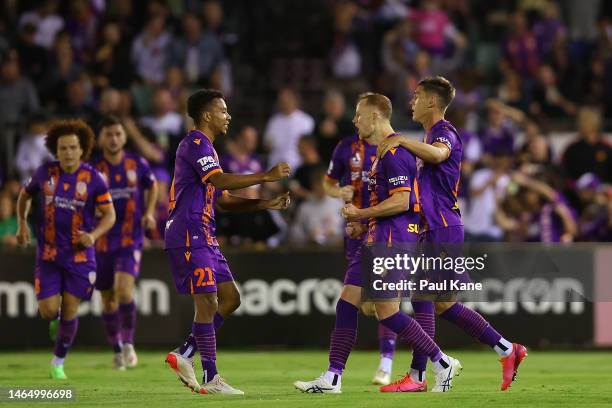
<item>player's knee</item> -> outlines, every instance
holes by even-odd
[[[58,314],[59,308],[57,307],[46,305],[39,305],[39,312],[42,318],[46,320],[53,320],[57,318]]]
[[[102,302],[102,312],[106,314],[115,312],[118,308],[118,302],[113,298],[109,299],[103,299]]]
[[[399,311],[399,303],[393,302],[376,302],[375,305],[376,314],[379,320],[383,320]]]
[[[132,288],[128,288],[124,287],[117,291],[117,296],[119,303],[124,304],[126,304],[132,302],[133,298],[133,293],[131,289]]]
[[[234,296],[232,296],[228,303],[227,307],[226,305],[227,313],[229,314],[233,313],[241,304],[241,298],[239,293],[238,293]]]
[[[362,313],[366,316],[376,316],[376,311],[375,306],[373,302],[363,302],[360,308]]]

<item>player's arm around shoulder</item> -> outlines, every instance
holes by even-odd
[[[434,140],[433,144],[429,144],[414,140],[412,140],[404,136],[393,136],[382,141],[378,147],[378,156],[382,158],[390,151],[399,147],[402,147],[409,151],[427,163],[438,164],[449,158],[451,152],[450,141],[448,144],[441,141]]]
[[[274,198],[269,200],[263,199],[251,199],[235,196],[225,190],[218,198],[216,204],[216,210],[223,212],[244,212],[257,211],[266,209],[277,210],[282,210],[287,209],[290,204],[290,193],[288,192],[281,194]]]

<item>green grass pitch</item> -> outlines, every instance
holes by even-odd
[[[456,380],[452,392],[443,394],[424,393],[416,394],[382,394],[369,382],[378,362],[377,352],[356,352],[351,355],[343,380],[343,395],[302,394],[292,387],[293,380],[310,380],[326,369],[327,355],[326,351],[264,352],[219,351],[218,356],[219,370],[229,383],[245,391],[245,397],[194,395],[178,381],[172,371],[163,363],[165,352],[139,352],[139,367],[125,372],[116,372],[111,369],[111,352],[85,352],[75,349],[68,357],[65,367],[69,381],[52,383],[46,376],[51,352],[0,353],[0,387],[32,387],[69,386],[75,390],[77,399],[74,403],[8,402],[0,405],[10,407],[74,406],[145,407],[181,408],[210,406],[227,407],[398,407],[480,407],[484,408],[517,407],[612,407],[612,352],[531,352],[521,367],[519,377],[507,393],[498,391],[501,371],[496,354],[488,350],[476,351],[453,351],[449,353],[462,361],[464,370]],[[410,360],[410,353],[405,351],[397,353],[394,365],[394,374],[399,376]]]

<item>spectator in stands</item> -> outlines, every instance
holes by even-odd
[[[4,191],[0,191],[0,248],[16,248],[18,245],[16,237],[17,229],[17,218],[14,209],[13,201],[10,195]]]
[[[19,26],[22,27],[27,24],[33,24],[35,28],[36,32],[34,39],[36,44],[49,49],[53,46],[56,35],[64,28],[64,19],[57,12],[59,0],[43,0],[39,2],[38,6],[35,10],[24,13],[19,20]]]
[[[511,23],[508,31],[510,34],[503,44],[502,49],[504,58],[501,66],[503,71],[510,68],[518,72],[523,78],[534,78],[537,76],[540,62],[537,45],[537,42],[533,33],[529,31],[528,24],[526,17],[522,11],[517,11],[512,16]]]
[[[323,179],[326,173],[324,168],[319,168],[317,171],[313,172],[311,182],[313,189],[313,193],[303,202],[298,206],[296,217],[290,231],[290,242],[296,245],[314,244],[319,245],[338,245],[342,240],[343,234],[344,222],[340,214],[343,204],[341,200],[328,196],[323,189]]]
[[[578,221],[579,229],[579,239],[582,241],[605,241],[609,240],[611,226],[610,213],[608,209],[610,199],[606,191],[599,178],[595,175],[591,173],[585,173],[577,180],[576,184],[580,205],[580,217]]]
[[[224,58],[223,48],[222,44],[216,35],[209,31],[203,32],[201,22],[197,15],[192,13],[186,13],[182,18],[182,35],[173,39],[168,46],[166,59],[168,66],[177,67],[181,67],[184,72],[186,80],[190,83],[194,83],[202,85],[209,83],[211,75]]]
[[[592,108],[585,107],[580,109],[577,116],[579,139],[572,143],[566,150],[563,156],[562,165],[570,179],[576,180],[586,173],[593,173],[601,180],[607,183],[612,183],[612,149],[603,139],[601,133],[602,118],[600,113]]]
[[[496,155],[501,153],[510,154],[514,152],[515,137],[519,130],[519,125],[525,120],[525,115],[520,111],[503,104],[499,101],[494,99],[487,100],[488,120],[486,126],[481,133],[480,137],[484,153]]]
[[[48,62],[47,49],[35,43],[36,28],[33,23],[29,22],[20,27],[19,38],[16,45],[16,49],[19,56],[20,66],[23,74],[29,77],[34,83],[38,84],[45,74]]]
[[[128,89],[133,78],[132,67],[130,63],[130,47],[117,22],[112,20],[106,22],[101,30],[101,37],[96,49],[93,54],[92,63],[93,70],[98,77],[98,85],[101,87],[109,86],[121,89]]]
[[[299,153],[302,159],[302,163],[295,171],[289,185],[292,196],[300,200],[307,199],[315,190],[315,186],[312,185],[313,175],[320,167],[324,165],[318,153],[316,139],[311,136],[304,136],[299,140],[298,145]]]
[[[563,95],[559,89],[555,73],[553,69],[550,65],[542,65],[539,69],[537,83],[532,93],[532,101],[530,105],[530,113],[536,117],[551,118],[558,118],[566,116],[573,116],[576,112],[576,106]]]
[[[404,74],[411,69],[415,60],[419,47],[413,37],[414,25],[411,19],[404,19],[397,23],[395,27],[385,33],[383,40],[382,51],[382,62],[386,73],[396,76]]]
[[[496,223],[495,218],[495,214],[498,203],[504,199],[507,188],[510,182],[510,170],[512,166],[512,156],[505,152],[501,152],[494,155],[494,159],[491,167],[484,167],[478,170],[474,171],[469,182],[469,194],[470,200],[468,209],[465,213],[464,218],[464,222],[466,234],[466,241],[477,242],[486,242],[499,241],[503,239],[503,231]]]
[[[444,56],[448,39],[456,48],[463,48],[466,43],[466,39],[456,28],[450,20],[445,10],[440,9],[439,0],[424,0],[420,9],[411,10],[410,18],[415,24],[415,39],[420,48],[425,50],[433,56]]]
[[[323,162],[327,163],[331,158],[334,148],[341,139],[355,133],[355,128],[350,118],[346,117],[346,105],[344,96],[338,89],[329,89],[324,96],[322,106],[323,110],[321,116],[317,122],[315,133],[319,153]]]
[[[0,66],[0,128],[7,126],[12,126],[18,124],[23,116],[22,115],[38,111],[39,107],[39,102],[36,90],[31,81],[27,78],[22,76],[20,70],[18,56],[16,51],[12,48],[5,57]]]
[[[308,114],[299,109],[298,97],[294,91],[288,88],[279,89],[277,102],[278,110],[268,121],[264,135],[264,143],[270,153],[268,159],[268,163],[274,163],[285,162],[289,163],[292,168],[295,169],[303,162],[298,153],[298,141],[302,136],[311,134],[314,129],[314,119]]]
[[[19,174],[19,178],[23,185],[43,163],[54,160],[53,155],[46,148],[45,144],[48,122],[48,118],[44,115],[39,113],[30,115],[27,121],[27,131],[22,137],[18,145],[15,162],[15,166]]]
[[[239,174],[250,174],[264,172],[264,167],[260,157],[255,153],[259,143],[259,135],[254,127],[248,125],[243,127],[236,136],[228,141],[226,148],[226,153],[220,157],[220,164],[224,172]],[[258,198],[257,192],[261,186],[257,185],[240,190],[233,191],[232,194],[249,198]]]
[[[70,35],[72,47],[75,55],[75,59],[85,65],[89,63],[91,59],[91,54],[96,44],[96,37],[98,30],[98,20],[97,13],[101,11],[97,9],[99,3],[86,0],[73,0],[69,2],[69,14],[65,24],[65,29]]]
[[[78,77],[82,71],[82,67],[75,61],[68,33],[62,32],[57,35],[52,52],[50,60],[50,66],[43,80],[39,89],[42,101],[54,111],[68,103],[65,92],[68,83]]]
[[[529,109],[528,99],[525,93],[523,80],[520,74],[512,69],[508,68],[504,73],[504,79],[497,89],[497,98],[502,102],[507,105],[525,112]]]
[[[147,83],[154,84],[158,84],[162,82],[164,78],[166,63],[166,50],[171,40],[170,34],[166,30],[166,19],[164,15],[160,14],[156,14],[149,18],[144,29],[135,39],[132,45],[131,54],[131,58],[135,66],[136,74]]]
[[[331,70],[334,77],[340,79],[352,79],[358,77],[362,71],[362,59],[361,52],[357,44],[353,35],[353,28],[354,21],[359,10],[357,5],[352,2],[340,2],[335,6],[334,13],[334,37],[330,57]]]
[[[528,242],[572,242],[577,234],[577,225],[572,211],[563,196],[545,183],[520,172],[513,172],[512,181],[518,188],[518,193],[508,196],[509,202],[505,202],[496,209],[496,221],[506,232],[511,241]]]
[[[533,33],[537,43],[539,55],[541,60],[545,60],[549,58],[553,50],[555,43],[564,43],[567,34],[567,30],[560,17],[560,12],[559,5],[554,0],[546,0],[543,9],[543,16],[533,25]]]
[[[88,77],[83,73],[76,78],[68,82],[65,93],[66,97],[66,104],[59,106],[57,113],[63,117],[72,118],[79,118],[90,122],[95,116],[95,111],[92,105],[92,85],[90,82]]]
[[[160,144],[165,149],[169,149],[173,152],[172,147],[176,147],[183,135],[184,127],[184,117],[177,112],[176,102],[172,97],[169,91],[164,88],[157,88],[154,93],[153,98],[153,116],[144,116],[140,122],[142,126],[148,127],[155,133]]]

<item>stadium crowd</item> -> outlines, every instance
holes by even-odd
[[[149,161],[160,183],[157,217],[159,229],[148,237],[151,245],[161,240],[167,214],[168,190],[176,146],[191,124],[185,113],[186,97],[198,87],[218,88],[226,95],[233,122],[226,139],[218,141],[222,167],[229,172],[255,173],[284,160],[294,168],[290,183],[248,188],[239,193],[249,197],[267,196],[289,188],[295,206],[284,216],[271,212],[219,216],[218,233],[227,245],[274,246],[289,242],[294,245],[341,245],[344,225],[340,215],[341,202],[325,195],[321,184],[336,142],[356,132],[351,122],[355,97],[366,89],[382,92],[394,101],[393,126],[416,137],[418,127],[410,121],[410,100],[420,77],[443,74],[454,82],[458,92],[447,116],[460,130],[464,149],[460,202],[468,241],[609,241],[612,237],[612,150],[604,133],[612,128],[612,4],[599,0],[566,1],[528,0],[493,2],[482,0],[298,0],[294,1],[102,0],[3,1],[0,7],[0,245],[16,246],[15,200],[21,185],[41,163],[52,159],[43,142],[51,119],[83,117],[94,129],[106,114],[121,118],[131,147]]]

